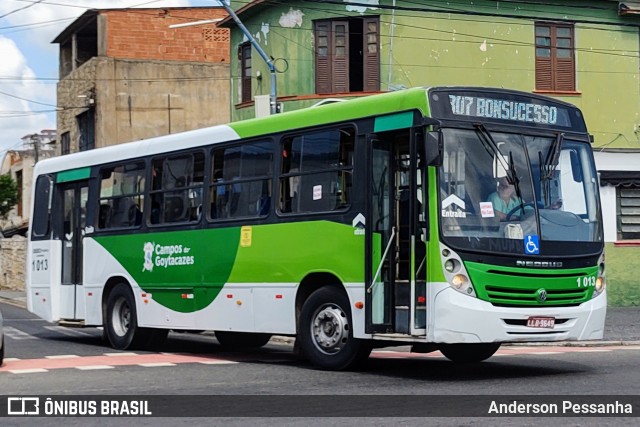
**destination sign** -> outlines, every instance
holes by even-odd
[[[558,108],[555,106],[544,105],[527,102],[521,102],[470,96],[449,95],[453,115],[457,115],[470,116],[482,118],[491,118],[543,124],[550,125],[556,125],[558,120]]]
[[[446,119],[479,122],[492,122],[540,128],[547,128],[582,133],[586,133],[586,127],[581,113],[576,107],[570,104],[542,96],[528,93],[503,89],[469,88],[432,88],[429,95],[432,117],[439,119]]]

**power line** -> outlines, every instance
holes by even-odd
[[[37,4],[42,2],[44,0],[38,0],[34,2],[21,8],[16,9],[4,14],[5,15],[0,15],[0,19],[20,11],[24,10],[33,6]]]

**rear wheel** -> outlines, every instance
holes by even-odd
[[[215,331],[215,335],[220,344],[225,347],[232,348],[256,348],[261,347],[267,344],[271,338],[271,334],[261,333],[247,333],[241,332],[219,331]]]
[[[315,365],[323,369],[332,370],[342,370],[355,367],[366,359],[371,351],[371,346],[367,343],[353,337],[351,318],[351,312],[347,295],[338,288],[328,286],[319,289],[312,293],[304,304],[300,316],[298,335],[300,342],[300,348],[304,356]]]
[[[119,283],[108,296],[107,303],[106,323],[105,327],[106,335],[112,347],[118,349],[122,350],[134,348],[146,348],[162,344],[166,338],[168,330],[143,328],[139,327],[137,323],[137,315],[134,297],[128,285],[124,283]]]
[[[454,362],[463,363],[469,363],[480,362],[489,358],[500,348],[500,343],[476,343],[472,344],[444,344],[438,347],[439,349],[444,356]]]

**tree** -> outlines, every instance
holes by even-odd
[[[9,174],[0,175],[0,218],[5,219],[7,215],[10,211],[18,202],[18,187],[17,182],[13,180]]]

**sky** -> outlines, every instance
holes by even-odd
[[[205,6],[214,6],[220,4],[213,0],[19,0],[0,0],[0,159],[7,150],[23,148],[21,138],[45,129],[56,129],[56,86],[58,75],[58,57],[59,45],[51,43],[64,29],[89,8],[166,7]]]

